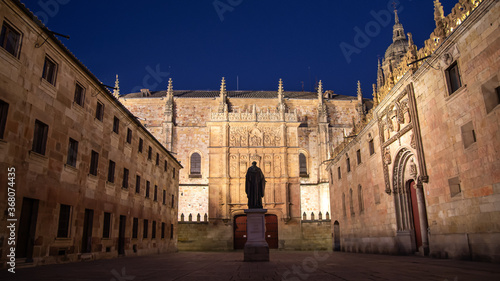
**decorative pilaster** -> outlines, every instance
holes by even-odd
[[[327,122],[327,118],[328,114],[327,111],[327,107],[325,103],[324,105],[323,92],[322,82],[320,79],[318,86],[318,121],[321,122]]]
[[[372,84],[373,92],[373,101],[374,105],[373,103],[374,109],[377,105],[378,106],[379,101],[378,100],[378,96],[377,91],[376,84]]]
[[[284,96],[283,83],[281,77],[279,81],[278,94],[278,103],[277,110],[280,115],[282,121],[285,121],[285,118],[286,106],[284,102]]]
[[[120,94],[119,83],[118,74],[116,75],[115,86],[113,92],[113,96],[117,99],[118,99]]]
[[[165,135],[165,140],[164,144],[167,149],[171,151],[173,147],[173,135],[174,117],[173,88],[173,83],[172,78],[169,78],[167,91],[165,107],[164,116],[163,128]]]
[[[223,113],[227,114],[228,112],[227,95],[226,88],[226,84],[225,79],[223,76],[222,79],[220,89],[220,98],[219,102],[218,113]]]

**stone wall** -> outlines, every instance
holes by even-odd
[[[0,141],[0,181],[4,187],[8,185],[7,168],[15,168],[15,191],[16,245],[19,267],[24,263],[42,264],[114,257],[119,256],[119,245],[123,244],[123,255],[135,255],[177,251],[177,217],[179,172],[181,165],[112,95],[57,39],[31,20],[35,17],[18,2],[2,1],[0,8],[0,19],[5,19],[23,35],[18,58],[0,47],[0,100],[8,104],[5,130]],[[55,82],[42,77],[45,58],[50,58],[57,66]],[[8,243],[8,232],[2,231],[0,235],[1,268],[6,266],[6,254],[12,245]],[[46,134],[39,134],[40,144],[45,144],[45,150],[34,148],[36,122],[41,122],[47,126]],[[68,158],[70,139],[77,141],[76,159],[74,163]],[[7,210],[7,188],[1,188],[0,209]],[[75,101],[76,84],[84,88],[84,97],[81,103]],[[90,172],[92,150],[98,153],[96,173]],[[110,213],[109,236],[104,234],[104,213]],[[132,238],[133,217],[139,220],[138,238]],[[5,230],[10,213],[2,212],[0,227]],[[95,117],[98,102],[104,106],[103,120]],[[86,213],[94,212],[88,228],[84,231]],[[108,177],[110,160],[115,162],[114,178]],[[69,206],[68,220],[61,217],[61,209]],[[142,238],[143,220],[148,220],[146,237]],[[88,233],[88,250],[84,248],[83,233]],[[113,132],[114,118],[119,119],[119,129]],[[152,222],[156,223],[156,237],[152,239]],[[150,195],[146,196],[146,181],[150,182]],[[136,176],[140,176],[140,188],[136,190]],[[148,160],[147,151],[150,146],[152,150],[152,158]],[[124,226],[120,236],[120,219],[122,215]],[[139,152],[139,139],[143,140],[143,151]],[[41,47],[34,47],[42,42],[41,37],[48,39]],[[129,143],[126,138],[129,129],[132,135]],[[162,223],[166,224],[162,238]],[[155,161],[158,152],[160,162]],[[155,200],[155,185],[157,192]]]
[[[369,115],[371,119],[352,134],[352,140],[341,145],[344,149],[334,156],[328,168],[331,175],[331,191],[332,221],[338,221],[338,227],[333,226],[332,231],[340,243],[340,248],[345,251],[402,254],[418,253],[437,257],[481,260],[498,262],[500,245],[500,211],[499,207],[500,159],[499,100],[491,97],[499,85],[500,62],[499,57],[500,36],[498,32],[500,5],[497,1],[483,1],[472,13],[458,4],[453,14],[447,17],[461,17],[459,24],[441,45],[435,45],[432,58],[428,58],[427,63],[408,67],[404,60],[401,66],[405,72]],[[455,92],[449,91],[448,70],[455,62],[458,66],[461,85]],[[369,154],[369,141],[374,142],[374,155]],[[362,161],[359,165],[356,157],[359,149]],[[347,172],[347,158],[352,170]],[[433,46],[429,40],[425,48]],[[341,177],[337,176],[340,166]],[[419,243],[419,233],[422,239]]]

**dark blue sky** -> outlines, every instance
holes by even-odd
[[[114,0],[98,1],[58,0],[24,0],[23,3],[53,31],[71,36],[70,40],[60,39],[104,84],[114,85],[115,74],[119,74],[121,94],[142,88],[154,90],[165,90],[169,76],[174,80],[174,90],[218,90],[222,76],[226,77],[228,90],[236,90],[238,76],[240,90],[277,90],[278,78],[283,78],[285,91],[302,91],[302,80],[305,90],[313,90],[316,79],[322,80],[325,88],[338,94],[355,95],[357,80],[361,80],[364,96],[371,99],[371,84],[376,82],[377,58],[383,56],[387,47],[392,43],[392,28],[394,21],[391,4],[393,0],[346,1],[332,0],[303,1],[209,0],[146,1]],[[420,49],[435,27],[432,0],[400,0],[398,5],[400,21],[405,26],[405,32],[412,32],[415,43]],[[366,33],[367,26],[370,34],[366,35],[369,41],[354,42],[359,29]],[[441,0],[447,15],[458,0]],[[356,48],[356,53],[346,56],[341,49],[341,45]],[[387,25],[383,19],[391,9],[391,21]],[[382,16],[377,22],[375,14]]]

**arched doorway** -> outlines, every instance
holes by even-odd
[[[396,237],[400,253],[408,254],[422,251],[422,254],[425,254],[428,244],[427,229],[427,221],[423,191],[422,185],[417,185],[416,180],[418,178],[417,167],[413,154],[409,149],[403,148],[396,155],[393,168],[393,193],[395,205],[397,228],[397,233]]]
[[[335,220],[333,229],[334,239],[334,245],[333,250],[335,251],[339,251],[341,250],[340,243],[340,231],[339,222]]]
[[[279,247],[278,238],[278,220],[276,215],[270,214],[265,214],[265,237],[270,249],[276,249]],[[234,219],[234,249],[243,249],[247,239],[247,229],[246,231],[247,223],[247,219],[246,215],[236,215]]]

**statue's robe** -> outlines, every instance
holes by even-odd
[[[248,201],[248,208],[251,209],[263,208],[262,201],[262,197],[264,196],[265,186],[265,178],[263,173],[259,167],[255,166],[251,166],[248,170],[246,175],[246,179],[245,190],[247,195]]]

